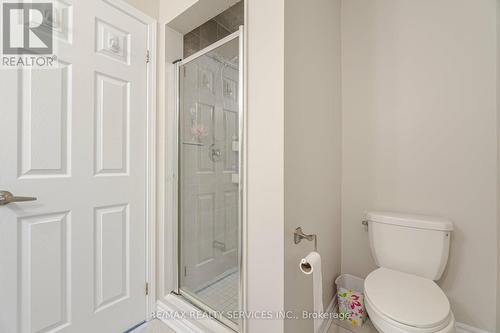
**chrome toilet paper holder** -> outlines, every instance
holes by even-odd
[[[302,240],[303,239],[305,239],[309,241],[314,241],[314,251],[317,252],[317,235],[315,234],[306,234],[303,232],[301,227],[297,227],[295,230],[294,235],[294,242],[295,244],[299,244]]]

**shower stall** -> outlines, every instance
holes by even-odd
[[[213,315],[224,324],[235,330],[239,328],[239,320],[234,314],[241,309],[242,223],[243,167],[243,126],[242,51],[243,43],[242,28],[200,51],[176,63],[178,88],[177,119],[177,180],[177,293],[203,311]]]

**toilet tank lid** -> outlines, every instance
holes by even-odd
[[[453,224],[451,220],[444,218],[421,215],[417,215],[398,213],[390,212],[375,211],[366,213],[365,218],[366,221],[371,222],[388,224],[420,229],[444,231],[453,231]]]

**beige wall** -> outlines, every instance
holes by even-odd
[[[240,0],[164,0],[160,0],[160,21],[165,22],[172,28],[184,35],[232,6]]]
[[[163,0],[123,0],[126,2],[137,8],[149,16],[153,18],[158,19],[159,17],[159,1],[165,1]]]
[[[311,242],[304,241],[296,246],[293,241],[293,233],[296,227],[301,226],[306,233],[314,233],[318,235],[318,250],[322,257],[323,279],[323,303],[326,308],[332,299],[334,292],[333,288],[334,280],[340,272],[340,234],[341,135],[340,90],[340,0],[314,0],[306,2],[302,0],[290,0],[285,2],[285,309],[301,316],[303,310],[313,311],[312,286],[312,277],[301,273],[298,266],[299,261],[315,248]],[[285,324],[285,332],[291,333],[313,332],[313,320],[287,320]]]
[[[365,210],[378,209],[427,214],[450,217],[455,223],[448,269],[440,284],[448,295],[458,322],[495,332],[497,253],[497,207],[496,180],[497,173],[496,102],[496,17],[495,0],[436,0],[412,1],[388,0],[347,0],[342,3],[343,162],[342,211],[342,271],[364,276],[375,268],[369,249],[367,234],[360,225]]]
[[[160,21],[168,23],[169,22],[176,17],[193,5],[200,0],[158,0],[160,3],[160,13],[159,17]],[[137,0],[135,1],[141,1]]]

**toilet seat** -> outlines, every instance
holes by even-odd
[[[391,332],[452,332],[447,328],[454,326],[449,302],[443,291],[431,280],[417,276],[384,268],[379,268],[368,275],[365,281],[365,297],[368,313],[376,326],[386,324],[396,329]]]
[[[377,312],[370,303],[369,299],[365,299],[365,306],[371,322],[378,332],[383,333],[456,333],[455,326],[455,320],[452,312],[450,312],[449,322],[441,327],[433,328],[429,328],[425,329],[413,327],[402,324],[392,320],[384,315]]]

